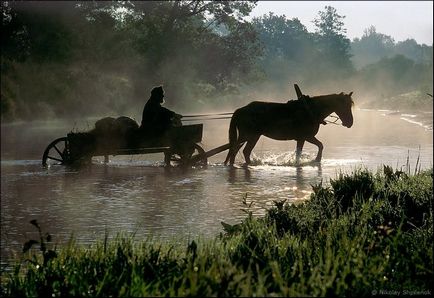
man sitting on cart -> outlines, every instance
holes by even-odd
[[[143,111],[141,124],[140,129],[143,133],[143,134],[151,139],[157,139],[164,138],[166,134],[171,127],[178,126],[182,126],[181,120],[182,116],[162,106],[164,103],[164,91],[162,86],[157,86],[159,87],[154,87],[151,91],[151,95],[149,99],[145,105]]]

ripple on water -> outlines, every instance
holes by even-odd
[[[342,169],[351,171],[361,165],[375,170],[378,164],[386,163],[392,166],[405,164],[409,155],[411,161],[419,157],[423,167],[432,167],[432,136],[416,125],[405,122],[400,114],[383,117],[376,111],[355,111],[355,126],[349,130],[329,125],[321,129],[319,138],[325,145],[322,164],[309,164],[316,157],[317,147],[306,143],[301,159],[302,166],[295,165],[294,142],[259,143],[255,149],[254,164],[248,167],[241,166],[244,161],[241,153],[237,157],[237,168],[232,169],[221,164],[227,153],[210,158],[209,167],[184,170],[177,168],[165,171],[162,154],[154,156],[144,155],[132,158],[116,156],[105,166],[98,158],[91,167],[77,170],[61,166],[54,166],[44,169],[38,156],[17,158],[22,160],[2,160],[1,197],[2,257],[13,248],[20,252],[25,239],[35,231],[28,221],[36,217],[56,241],[67,241],[73,232],[80,243],[92,243],[101,238],[107,229],[111,238],[118,232],[136,232],[137,237],[156,236],[166,239],[173,236],[184,237],[203,235],[213,237],[222,231],[221,221],[231,224],[236,224],[245,218],[246,207],[243,203],[244,197],[254,215],[261,215],[277,200],[285,200],[290,203],[308,199],[314,185],[322,182],[326,184]],[[216,126],[204,134],[204,143],[208,150],[227,142],[227,127]],[[433,114],[418,114],[407,119],[428,123]],[[12,144],[9,149],[15,151],[17,147]]]
[[[1,160],[1,166],[22,166],[37,165],[41,165],[41,160]]]
[[[336,166],[351,165],[358,164],[360,163],[360,159],[325,159],[322,161],[322,165],[327,166]]]
[[[378,110],[379,113],[380,111],[382,116],[399,116],[399,119],[409,123],[417,125],[422,127],[426,130],[428,131],[432,131],[433,129],[433,116],[432,112],[428,111],[424,111],[412,113],[407,113],[398,111],[386,110]]]

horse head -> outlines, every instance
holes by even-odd
[[[339,117],[341,119],[342,123],[345,127],[350,128],[353,124],[352,105],[353,107],[354,103],[351,97],[353,93],[353,92],[348,93],[350,94],[344,94],[342,91],[338,96],[338,102],[335,107],[336,108],[335,112]]]

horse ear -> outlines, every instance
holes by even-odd
[[[353,92],[352,90],[349,94],[349,96],[352,96]]]
[[[342,92],[338,95],[344,95],[344,92]]]

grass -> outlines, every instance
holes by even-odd
[[[341,174],[327,186],[315,185],[310,200],[297,205],[276,201],[274,207],[268,210],[264,217],[256,218],[247,210],[246,218],[239,224],[233,226],[224,223],[224,233],[212,240],[200,240],[181,244],[148,240],[139,242],[127,235],[120,235],[114,240],[108,241],[106,237],[90,247],[79,246],[72,241],[69,245],[58,250],[53,247],[49,235],[40,232],[40,239],[26,244],[25,252],[12,273],[2,273],[1,296],[41,296],[45,297],[68,296],[268,296],[365,296],[377,293],[412,293],[427,294],[432,293],[433,268],[433,173],[432,169],[412,174],[385,168],[375,174],[365,169],[356,170],[351,174]],[[39,253],[34,247],[39,245]]]

